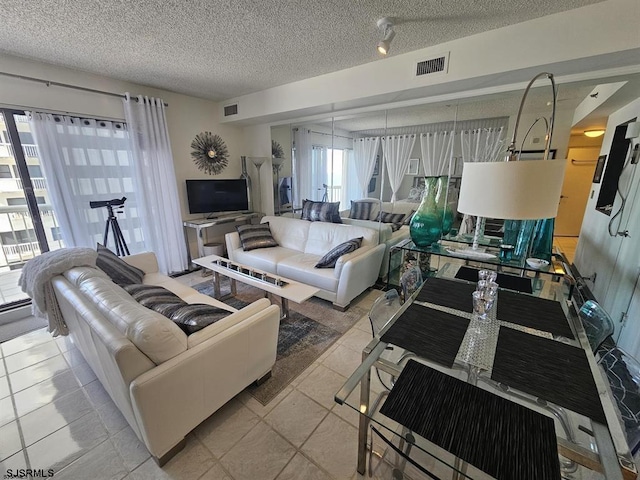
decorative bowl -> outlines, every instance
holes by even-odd
[[[547,260],[535,258],[526,258],[526,263],[532,268],[536,269],[540,269],[549,265],[549,263]]]

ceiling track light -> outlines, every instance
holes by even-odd
[[[382,41],[377,44],[377,50],[380,54],[385,55],[389,54],[390,46],[391,42],[395,36],[395,32],[393,29],[393,22],[391,18],[387,17],[383,17],[377,21],[377,26],[382,32],[384,37]]]

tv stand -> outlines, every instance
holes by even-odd
[[[262,215],[255,212],[246,212],[244,213],[240,213],[220,215],[213,218],[196,219],[183,221],[183,225],[188,254],[188,260],[190,265],[192,259],[190,251],[188,238],[187,229],[191,228],[196,230],[196,234],[198,249],[198,258],[204,257],[204,247],[203,230],[225,224],[232,223],[236,224],[250,223],[251,219],[258,218]]]

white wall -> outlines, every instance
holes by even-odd
[[[185,179],[212,178],[199,170],[191,159],[191,141],[199,132],[210,131],[221,136],[229,150],[229,166],[217,178],[239,178],[241,171],[240,155],[244,155],[243,134],[239,127],[220,124],[218,116],[219,109],[215,102],[107,78],[69,69],[0,54],[0,71],[39,78],[118,93],[128,92],[163,98],[169,105],[167,109],[167,120],[174,160],[177,184],[183,218],[194,218],[202,215],[188,215]],[[124,119],[123,99],[58,87],[48,87],[43,84],[0,76],[0,105],[28,109],[44,109],[102,118]],[[195,243],[195,235],[189,241]]]
[[[590,286],[597,300],[602,303],[615,322],[619,321],[623,312],[628,312],[629,318],[624,328],[617,328],[618,341],[620,346],[638,358],[640,354],[640,292],[636,283],[640,267],[640,195],[637,195],[640,184],[640,172],[637,165],[629,165],[621,176],[621,188],[630,193],[622,218],[621,227],[614,230],[629,230],[631,236],[627,238],[621,236],[613,237],[609,236],[607,228],[611,217],[594,210],[600,189],[600,184],[592,184],[593,195],[588,201],[576,252],[575,263],[581,274],[585,276],[597,274],[596,282]],[[609,116],[607,127],[600,154],[608,156],[616,126],[635,118],[640,118],[640,98]],[[620,196],[617,195],[613,211],[617,211],[621,202]]]

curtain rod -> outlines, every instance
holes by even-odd
[[[310,133],[313,133],[322,135],[331,136],[335,137],[348,139],[353,140],[353,137],[344,136],[335,134],[321,132],[315,131],[308,129]],[[299,127],[296,127],[292,129],[295,131],[297,131]]]
[[[42,83],[46,84],[48,86],[56,86],[66,88],[74,89],[91,93],[123,98],[126,98],[126,95],[117,93],[100,90],[84,87],[58,82],[46,80],[38,78],[15,74],[4,72],[0,72],[0,75],[18,79]],[[164,106],[168,108],[168,104],[165,101]],[[133,98],[137,101],[137,97],[130,96]]]

